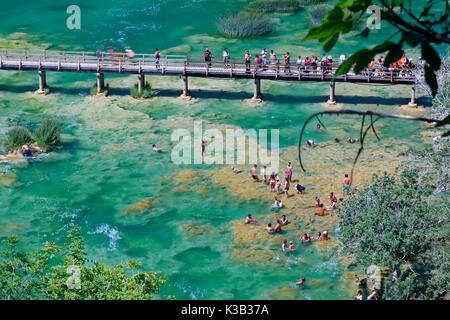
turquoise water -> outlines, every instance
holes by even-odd
[[[271,199],[245,197],[214,180],[210,174],[224,166],[179,166],[171,163],[170,152],[154,154],[150,145],[155,142],[169,152],[174,144],[169,137],[177,127],[192,130],[193,120],[202,120],[210,126],[264,129],[280,129],[280,148],[287,151],[296,148],[300,126],[309,115],[326,108],[328,84],[294,84],[263,81],[264,104],[257,106],[249,104],[253,86],[250,81],[234,80],[190,79],[193,102],[188,103],[177,100],[183,83],[178,78],[148,77],[158,96],[149,100],[135,100],[127,95],[136,79],[131,76],[105,76],[112,89],[108,98],[89,97],[96,75],[83,74],[49,73],[46,79],[53,93],[42,98],[32,95],[37,86],[37,74],[32,72],[1,71],[0,76],[0,139],[4,138],[9,127],[22,124],[34,130],[43,118],[57,119],[63,127],[63,148],[28,162],[0,162],[0,174],[10,179],[8,183],[0,181],[0,238],[17,233],[28,248],[38,248],[46,241],[62,242],[69,224],[74,222],[82,226],[90,257],[111,264],[134,258],[142,262],[142,267],[167,275],[168,281],[161,291],[161,296],[172,295],[179,299],[349,299],[352,294],[344,274],[345,268],[331,255],[332,251],[312,245],[299,246],[299,250],[291,254],[281,254],[280,243],[258,238],[255,246],[236,247],[232,221],[244,218],[249,212],[266,223]],[[67,1],[8,2],[0,23],[0,39],[20,39],[18,46],[57,49],[94,51],[98,46],[113,46],[117,49],[129,44],[136,52],[152,52],[156,45],[163,52],[197,55],[207,46],[218,55],[226,45],[232,55],[241,55],[247,48],[257,53],[264,47],[276,49],[278,56],[288,50],[292,53],[319,55],[322,51],[315,42],[301,43],[309,24],[305,11],[290,15],[275,15],[274,32],[261,38],[240,40],[224,38],[217,33],[214,23],[218,17],[243,7],[246,1],[147,1],[78,1],[82,16],[81,30],[68,30],[65,25]],[[410,91],[406,85],[393,88],[357,85],[337,85],[339,107],[399,112],[399,105],[407,103]],[[357,135],[359,127],[349,120],[333,117],[325,119],[330,129],[322,134],[309,127],[305,135],[325,145],[336,136]],[[421,137],[415,126],[406,122],[385,121],[382,131],[384,137],[396,137],[399,146],[420,143]],[[123,214],[128,207],[150,197],[160,201],[156,206],[137,215]],[[332,53],[335,57],[344,50],[349,52],[368,44],[347,36]],[[198,179],[177,179],[187,170],[198,172]],[[266,254],[264,259],[241,258],[249,248],[251,253]],[[300,291],[293,283],[304,275],[309,282]],[[294,175],[300,175],[297,157],[289,159],[295,163]],[[348,168],[351,164],[336,156],[335,162]],[[289,230],[283,236],[296,241],[293,231]],[[321,157],[309,163],[314,175],[314,163],[321,164]],[[304,209],[286,209],[288,216]],[[428,104],[428,100],[421,97],[419,103]],[[381,38],[385,35],[380,30],[375,36]],[[420,54],[411,50],[411,56]]]

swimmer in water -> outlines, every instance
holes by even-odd
[[[355,295],[354,298],[356,300],[363,300],[363,295],[362,290],[358,290],[356,297]]]
[[[255,223],[254,219],[253,219],[251,214],[248,214],[248,215],[245,220],[245,224]]]
[[[286,176],[285,187],[285,193],[286,197],[288,197],[288,193],[290,185],[289,180]]]
[[[275,175],[272,173],[270,177],[270,192],[275,192],[275,187],[276,183],[275,179]]]
[[[281,224],[280,220],[277,220],[276,227],[275,225],[274,231],[277,232],[282,232],[281,226],[283,225]]]
[[[272,233],[274,231],[270,222],[265,229],[267,232]]]
[[[255,163],[254,166],[250,169],[252,178],[256,181],[260,181],[259,180],[257,173],[257,169],[256,171],[257,166]]]
[[[261,169],[261,174],[263,179],[263,183],[266,183],[267,179],[266,166],[263,166],[262,171]]]
[[[324,130],[322,129],[320,124],[317,124],[316,126],[316,130],[317,130],[321,132]]]
[[[281,247],[281,248],[283,252],[286,251],[287,241],[288,240],[283,240]]]
[[[322,240],[328,240],[329,239],[328,236],[328,231],[324,230],[326,231],[323,231],[322,236]]]
[[[304,281],[305,283],[306,278],[304,277],[302,277],[298,282],[297,280],[296,285],[303,285]]]
[[[275,198],[275,202],[273,206],[273,208],[275,208],[279,209],[283,208],[283,204],[282,204],[281,200],[279,200],[276,196]]]
[[[349,189],[351,184],[351,180],[348,176],[348,174],[345,174],[345,176],[343,180],[343,196],[345,193],[345,191]]]
[[[303,186],[299,184],[295,184],[294,187],[294,188],[297,192],[298,194],[302,194],[302,190],[303,191],[307,189]]]
[[[286,178],[288,179],[289,183],[292,181],[292,171],[293,167],[291,163],[292,162],[288,162],[288,164],[286,170]]]
[[[306,146],[309,147],[315,147],[316,145],[313,140],[309,139],[308,141],[307,139]]]
[[[347,142],[348,143],[352,144],[356,142],[356,139],[354,139],[350,137],[348,137]]]
[[[282,215],[282,219],[281,217],[280,221],[282,225],[287,225],[289,222],[287,218],[286,219],[286,215]]]
[[[325,210],[326,210],[323,205],[324,204],[320,204],[319,208],[317,209],[318,211],[314,214],[320,216],[324,216]]]
[[[315,198],[315,207],[320,207],[320,200],[316,195]]]
[[[288,249],[291,251],[295,251],[296,250],[295,246],[291,240],[289,243],[289,245]]]
[[[339,138],[335,138],[334,140],[337,144],[338,142],[339,144],[340,140]]]
[[[242,171],[240,169],[233,167],[231,168],[234,173],[239,173]]]
[[[162,149],[161,148],[157,148],[155,144],[153,144],[152,147],[153,151],[158,152],[162,152]]]

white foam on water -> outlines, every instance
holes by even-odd
[[[108,224],[102,224],[97,227],[95,231],[91,232],[88,232],[88,234],[102,234],[106,235],[109,239],[109,246],[108,250],[115,250],[117,247],[118,241],[121,239],[120,234],[118,228],[113,226],[113,227]]]

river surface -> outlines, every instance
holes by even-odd
[[[343,108],[413,114],[421,114],[423,110],[400,107],[409,101],[409,86],[378,86],[338,84],[336,90],[338,106],[326,106],[329,88],[327,83],[300,83],[262,82],[263,104],[250,103],[254,85],[248,80],[190,79],[191,101],[180,101],[182,80],[177,77],[148,77],[156,96],[147,100],[137,100],[129,97],[129,90],[137,80],[135,76],[104,76],[111,89],[108,97],[91,97],[90,91],[95,82],[95,74],[47,73],[47,81],[52,93],[46,96],[34,96],[38,83],[37,72],[0,71],[0,139],[4,139],[10,126],[22,125],[34,130],[45,117],[57,120],[62,125],[63,145],[61,149],[28,161],[0,162],[0,239],[16,233],[28,249],[38,249],[46,241],[63,242],[68,226],[75,222],[82,227],[89,257],[113,265],[131,258],[140,261],[143,269],[156,271],[168,279],[158,296],[174,295],[178,299],[350,299],[355,291],[352,270],[334,255],[339,233],[336,216],[332,215],[319,219],[311,208],[316,194],[324,201],[331,190],[340,195],[340,184],[344,173],[349,171],[358,146],[333,142],[334,138],[358,137],[360,120],[356,117],[323,117],[327,130],[318,132],[313,121],[306,131],[306,137],[319,143],[319,147],[305,152],[306,173],[300,172],[297,150],[299,131],[306,118],[318,111]],[[66,26],[68,1],[30,1],[9,1],[3,5],[0,23],[0,48],[33,48],[94,51],[97,47],[121,49],[130,45],[138,53],[152,53],[157,46],[162,53],[200,55],[206,46],[217,56],[226,46],[232,56],[243,56],[246,49],[258,54],[262,48],[274,49],[279,58],[288,50],[292,56],[320,55],[322,51],[316,42],[300,42],[310,25],[307,12],[303,10],[293,14],[274,14],[273,32],[263,37],[241,39],[225,38],[217,32],[215,22],[219,17],[243,8],[245,1],[217,1],[195,0],[160,1],[144,0],[76,1],[81,9],[81,30],[69,30]],[[280,215],[270,209],[274,195],[261,183],[252,182],[248,172],[252,164],[238,165],[244,172],[238,175],[232,173],[229,165],[178,165],[171,162],[172,131],[182,128],[192,132],[195,120],[201,120],[205,128],[279,129],[280,173],[284,172],[288,160],[294,163],[294,177],[307,187],[305,195],[282,199],[287,207],[283,211],[292,222],[281,235],[267,235],[263,229],[264,224],[275,221]],[[409,146],[420,144],[423,138],[415,122],[379,121],[380,143],[371,137],[367,148],[356,169],[355,186],[362,186],[374,172],[393,171],[403,158],[398,154]],[[350,53],[371,43],[347,35],[330,54],[337,58],[341,52]],[[315,233],[328,229],[332,240],[326,244],[301,244],[298,238],[305,232]],[[292,240],[297,246],[297,252],[285,254],[280,249],[282,239]],[[257,226],[244,225],[243,220],[249,212],[261,223]],[[374,31],[374,39],[383,39],[389,28]],[[305,286],[299,290],[294,283],[302,276],[308,278]],[[152,142],[164,149],[164,153],[152,153]],[[429,101],[418,93],[420,106],[429,105]],[[419,51],[409,50],[408,55],[417,58]]]

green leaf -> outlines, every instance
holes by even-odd
[[[445,125],[449,125],[450,123],[450,115],[447,116],[447,117],[437,123],[436,127],[440,127]]]
[[[425,78],[426,82],[430,88],[432,92],[432,96],[435,97],[437,93],[438,87],[437,81],[436,79],[436,75],[434,71],[430,66],[426,65],[425,66]]]
[[[439,55],[431,45],[427,42],[423,41],[422,44],[422,56],[425,60],[431,67],[432,69],[436,71],[440,69],[441,64],[441,60]]]
[[[401,58],[404,52],[402,48],[403,46],[403,42],[399,42],[399,43],[391,48],[385,58],[384,65],[386,67],[388,67],[392,62],[397,61]]]

